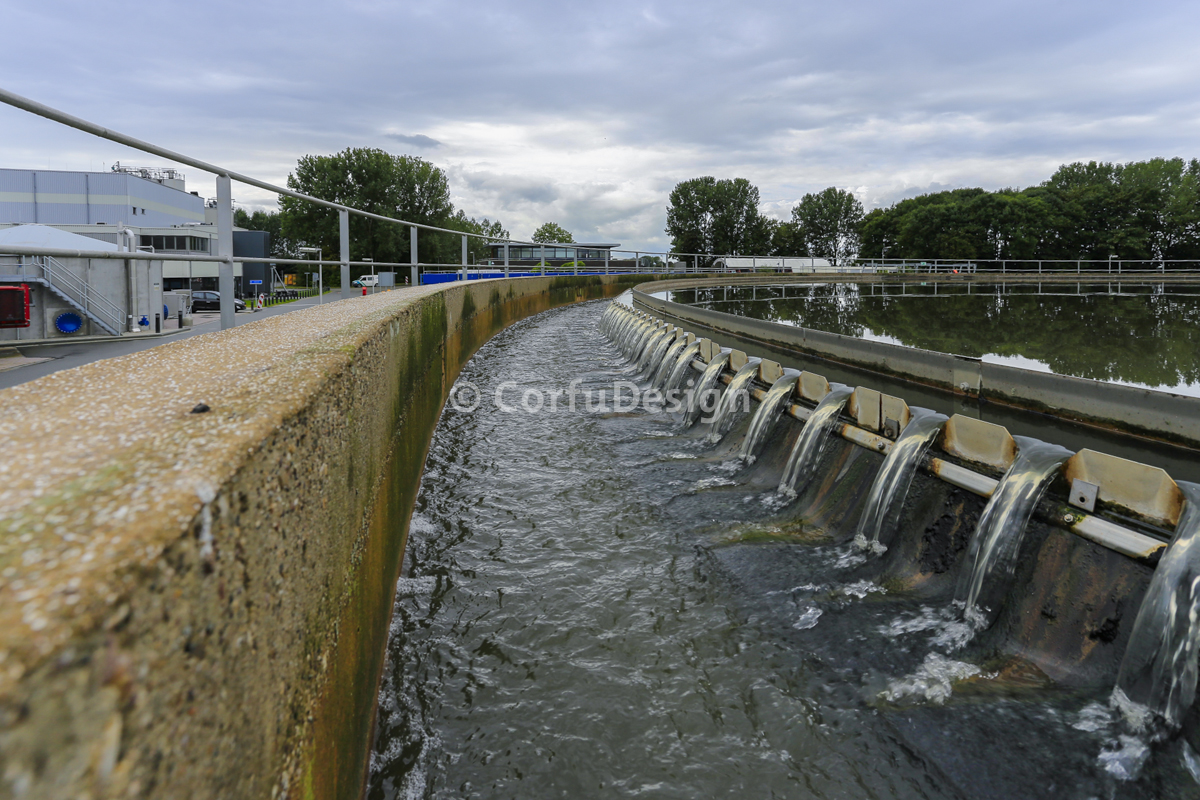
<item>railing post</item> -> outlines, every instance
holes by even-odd
[[[573,274],[575,275],[579,275],[578,256],[578,248],[572,248]]]
[[[504,245],[504,272],[505,278],[510,277],[510,260],[509,243],[505,242]]]
[[[464,234],[462,237],[461,258],[462,264],[462,280],[468,280],[468,273],[467,269],[468,261],[468,237]]]
[[[341,298],[346,299],[351,297],[350,272],[350,249],[349,216],[347,209],[339,209],[339,231],[341,290]]]
[[[233,247],[233,222],[231,188],[231,179],[226,175],[218,175],[216,179],[217,199],[217,224],[218,236],[217,241],[218,253],[224,260],[219,263],[218,281],[220,316],[220,326],[222,330],[232,328],[235,324]],[[133,268],[132,260],[129,267]]]
[[[410,227],[410,253],[411,275],[411,285],[415,287],[419,284],[419,277],[418,236],[418,229],[415,227]]]
[[[604,274],[609,274],[609,266],[610,250],[605,248],[604,253]]]
[[[545,246],[543,243],[540,247],[540,261],[541,267],[540,271],[542,275],[545,275],[547,266],[546,261],[545,250]]]

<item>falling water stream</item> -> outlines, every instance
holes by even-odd
[[[699,351],[700,347],[699,342],[693,342],[681,351],[667,378],[666,382],[662,388],[664,392],[678,391],[683,386],[686,376],[690,373],[692,361]]]
[[[768,433],[772,430],[790,401],[799,378],[799,374],[793,372],[784,375],[774,382],[751,419],[750,425],[738,454],[744,461],[753,462],[757,457]]]
[[[779,487],[780,493],[794,497],[805,489],[813,476],[822,451],[838,420],[838,416],[848,401],[854,389],[840,384],[832,384],[828,393],[812,412],[790,454]]]
[[[722,395],[714,413],[712,427],[707,441],[714,444],[720,441],[735,423],[740,413],[750,412],[751,406],[749,387],[758,373],[758,367],[761,362],[760,358],[751,358],[737,372]]]
[[[987,504],[970,541],[965,568],[960,574],[956,599],[964,603],[967,611],[978,625],[985,627],[994,621],[1000,610],[1001,599],[1006,594],[1017,563],[1017,559],[1028,523],[1038,502],[1059,468],[1073,453],[1063,447],[1027,437],[1014,437],[1018,447],[1018,455],[1003,477]]]
[[[1185,507],[1175,535],[1159,564],[1140,607],[1120,670],[1117,685],[1129,700],[1146,707],[1162,717],[1169,726],[1177,728],[1195,699],[1197,680],[1197,655],[1200,648],[1200,485],[1182,482],[1178,485],[1185,495]]]
[[[529,413],[512,402],[527,392],[563,395],[575,380],[583,393],[609,392],[630,364],[615,341],[634,349],[648,331],[636,335],[613,314],[598,328],[604,305],[586,304],[553,310],[514,324],[484,345],[458,378],[476,385],[485,399],[507,390],[508,406],[485,403],[472,412],[447,405],[433,437],[414,513],[379,695],[367,798],[896,798],[910,800],[1106,797],[1127,800],[1189,795],[1188,784],[1117,781],[1097,762],[1098,738],[1075,724],[1084,705],[1104,699],[1100,692],[971,691],[960,682],[991,681],[981,668],[927,656],[927,646],[910,640],[926,601],[873,583],[839,562],[838,547],[761,536],[782,524],[757,487],[732,479],[699,427],[681,431],[678,414],[640,408],[632,412],[562,401]],[[1021,460],[1006,477],[1021,509],[1059,454],[1022,441]],[[680,348],[670,376],[677,386],[698,347]],[[1011,515],[988,523],[988,530],[1008,530],[1019,521]],[[898,466],[891,497],[901,496],[904,470]],[[880,513],[890,504],[881,488]],[[821,408],[838,409],[836,396]]]
[[[664,354],[658,367],[650,378],[652,387],[662,389],[681,353],[688,345],[686,339],[681,336],[674,340]]]
[[[694,424],[700,417],[702,413],[712,413],[719,401],[716,396],[716,386],[723,371],[728,364],[731,354],[727,351],[714,356],[705,368],[695,389],[690,397],[688,406],[684,414],[683,427],[688,427]]]
[[[652,352],[649,359],[641,369],[639,374],[646,378],[652,377],[656,372],[666,354],[676,339],[674,331],[661,339]]]
[[[921,460],[949,417],[925,408],[910,408],[911,418],[887,455],[873,483],[857,527],[855,542],[861,547],[878,553],[887,550],[881,539],[895,523],[895,514],[907,494]]]

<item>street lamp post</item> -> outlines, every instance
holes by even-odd
[[[314,253],[318,254],[318,304],[323,304],[323,269],[319,262],[323,260],[321,249],[316,247],[299,247],[298,251],[304,253]]]
[[[375,270],[373,262],[373,258],[363,258],[362,261],[370,263],[371,275],[374,276],[375,274]],[[372,285],[371,294],[375,293],[376,287]]]

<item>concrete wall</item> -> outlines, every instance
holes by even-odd
[[[360,795],[394,589],[428,442],[456,373],[481,343],[512,322],[554,306],[613,295],[645,276],[504,279],[392,292],[333,303],[62,372],[0,393],[0,621],[0,798],[103,797],[258,797],[351,798]]]

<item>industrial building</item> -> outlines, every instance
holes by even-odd
[[[129,241],[123,246],[49,226],[31,224],[10,226],[0,231],[0,293],[6,294],[5,314],[0,317],[0,345],[25,341],[95,335],[117,336],[160,329],[165,317],[162,272],[162,261],[150,259],[62,258],[43,256],[4,255],[5,245],[115,252],[130,247]],[[24,313],[11,302],[13,292],[20,292],[25,302]]]
[[[0,320],[0,342],[84,335],[112,335],[156,329],[155,315],[164,316],[164,294],[174,291],[217,290],[218,263],[152,259],[156,253],[211,255],[218,251],[214,208],[196,193],[187,191],[183,174],[171,169],[133,168],[116,164],[111,172],[0,169],[0,291],[27,286],[30,311],[26,326]],[[139,260],[75,259],[5,255],[3,244],[90,250],[135,250],[143,255]],[[268,256],[270,245],[267,233],[234,230],[234,255]],[[250,279],[262,280],[262,289],[269,291],[273,271],[266,264],[246,265]],[[242,296],[243,264],[234,262],[235,294]]]

